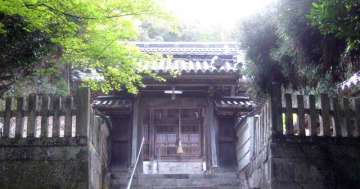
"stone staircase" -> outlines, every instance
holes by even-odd
[[[215,171],[211,174],[161,174],[145,175],[140,173],[136,175],[133,181],[132,189],[240,189],[239,180],[236,171],[220,169]],[[112,171],[111,180],[111,189],[125,189],[129,178],[128,170],[118,170]]]

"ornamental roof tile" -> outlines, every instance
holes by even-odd
[[[247,97],[223,97],[223,98],[216,100],[215,103],[216,108],[227,109],[251,109],[255,107],[255,103],[252,101]]]
[[[231,55],[239,53],[239,49],[237,48],[181,48],[177,47],[173,48],[144,48],[140,47],[140,51],[147,53],[156,53],[173,55],[178,54],[197,55]]]
[[[356,73],[351,77],[347,80],[340,84],[340,90],[344,91],[349,90],[350,90],[355,87],[358,86],[360,86],[360,71]]]
[[[235,42],[133,42],[132,44],[136,45],[142,52],[151,54],[156,53],[164,55],[191,55],[200,56],[205,55],[216,56],[240,56],[236,58],[243,59],[244,52],[240,49],[240,45]]]
[[[111,109],[131,109],[132,107],[132,103],[130,99],[126,99],[115,96],[99,96],[101,97],[96,97],[93,102],[93,107],[100,109],[102,108]]]

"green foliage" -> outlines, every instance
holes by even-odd
[[[21,79],[21,78],[7,90],[4,94],[4,96],[13,96],[15,97],[20,96],[24,96],[28,95],[32,93],[43,94],[51,94],[65,96],[69,94],[69,88],[68,81],[66,81],[59,75],[51,77],[42,77],[36,76],[28,77]]]
[[[30,33],[42,34],[48,38],[50,43],[61,49],[49,58],[57,63],[70,63],[75,68],[94,68],[102,70],[101,74],[106,79],[101,82],[88,81],[93,90],[100,90],[106,93],[112,90],[120,90],[123,86],[130,92],[137,93],[137,87],[141,86],[141,82],[142,78],[137,71],[140,66],[151,60],[151,58],[139,52],[137,48],[125,42],[136,39],[137,33],[135,23],[139,22],[150,17],[166,18],[166,14],[161,11],[155,0],[65,0],[61,1],[53,0],[0,0],[0,13],[10,17],[18,17],[22,19],[24,24],[21,26],[21,30]],[[3,31],[5,27],[1,27],[1,36],[8,35],[8,31]],[[0,23],[4,25],[3,20]]]
[[[356,0],[320,0],[312,4],[311,12],[309,18],[314,26],[318,27],[323,34],[326,35],[332,34],[339,38],[347,41],[347,52],[351,54],[351,51],[358,51],[360,46],[360,1]]]

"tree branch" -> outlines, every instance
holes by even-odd
[[[104,19],[109,19],[122,17],[129,16],[137,16],[142,15],[149,14],[153,13],[153,11],[147,10],[145,10],[137,12],[131,12],[120,14],[113,15],[107,16],[101,17],[103,18],[97,17],[81,16],[68,13],[64,11],[59,10],[49,5],[44,3],[39,3],[41,4],[24,4],[26,8],[33,9],[32,7],[44,7],[48,9],[50,11],[56,14],[61,14],[67,17],[70,17],[78,19],[92,20],[106,18]]]

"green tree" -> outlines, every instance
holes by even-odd
[[[0,13],[0,22],[2,25],[2,34],[0,34],[0,79],[0,95],[7,90],[18,80],[33,73],[37,69],[40,67],[45,67],[50,65],[41,60],[44,57],[52,51],[55,51],[54,44],[50,40],[49,36],[37,30],[32,31],[28,31],[25,29],[27,24],[24,21],[21,16],[10,16]]]
[[[278,62],[272,57],[272,53],[274,49],[278,48],[279,40],[280,40],[276,32],[275,19],[273,14],[269,13],[260,14],[256,15],[256,19],[250,19],[243,22],[239,31],[235,33],[235,38],[239,39],[242,46],[246,51],[247,64],[243,67],[243,71],[246,76],[250,79],[253,86],[252,92],[259,94],[259,92],[269,92],[271,88],[272,82],[284,83],[284,77],[281,71],[281,68]]]
[[[345,48],[345,44],[343,40],[338,39],[333,35],[323,35],[318,28],[313,26],[307,17],[310,11],[312,3],[316,0],[300,0],[296,1],[290,0],[280,0],[278,3],[268,9],[268,12],[261,16],[257,15],[252,17],[240,27],[240,36],[238,38],[242,44],[247,44],[251,42],[252,46],[245,46],[247,53],[247,57],[252,63],[248,64],[247,68],[255,67],[257,71],[262,70],[264,71],[257,74],[245,69],[245,73],[251,74],[254,81],[263,81],[262,83],[254,82],[254,88],[261,92],[269,92],[271,81],[279,82],[283,84],[287,87],[306,90],[314,90],[318,92],[335,92],[336,83],[343,80],[344,76],[344,69],[341,63],[341,55]]]
[[[311,11],[309,17],[313,25],[319,28],[321,32],[325,35],[331,34],[341,39],[346,40],[347,44],[347,53],[351,53],[351,51],[357,51],[354,53],[358,53],[360,45],[360,1],[356,0],[320,0],[312,4]]]
[[[0,13],[8,18],[18,18],[8,25],[5,19],[0,19],[0,38],[15,40],[13,44],[26,43],[29,39],[36,42],[28,51],[34,56],[30,59],[26,57],[18,57],[16,60],[19,67],[25,67],[30,64],[34,69],[35,65],[43,64],[42,57],[46,54],[46,50],[50,51],[51,55],[45,60],[54,64],[67,63],[71,63],[74,68],[95,68],[102,71],[100,74],[106,79],[102,81],[87,81],[92,89],[107,92],[114,89],[117,90],[124,88],[131,92],[136,92],[142,81],[141,73],[138,72],[138,67],[151,59],[150,57],[139,52],[137,48],[125,42],[136,39],[137,36],[136,23],[151,17],[165,18],[166,14],[162,12],[160,8],[155,0],[109,0],[105,1],[101,0],[65,0],[61,1],[53,0],[0,0]],[[1,68],[9,68],[8,74],[17,72],[11,69],[11,61],[5,61],[1,60]],[[16,42],[15,34],[19,31],[26,34],[30,39],[21,38]],[[27,75],[33,74],[35,70],[39,74],[45,74],[49,70],[33,69],[29,69]],[[38,42],[39,37],[35,35],[40,35],[44,43],[53,47],[54,51]],[[17,26],[16,31],[10,31],[12,23]],[[16,81],[16,77],[10,75],[13,79],[6,84]],[[2,49],[1,55],[8,53],[6,49]],[[14,52],[19,51],[17,47]],[[40,54],[36,52],[43,52]]]

